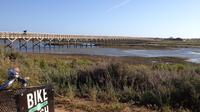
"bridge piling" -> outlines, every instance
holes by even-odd
[[[27,53],[27,48],[28,41],[22,42],[21,38],[20,40],[19,38],[19,49],[22,50],[20,49],[25,48],[26,50]]]

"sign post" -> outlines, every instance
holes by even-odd
[[[24,92],[15,96],[17,107],[17,111],[20,112],[54,112],[54,94],[53,90],[51,86],[40,86],[42,87],[37,87],[29,89],[28,89]]]
[[[2,93],[0,92],[1,99],[6,99],[1,101],[0,102],[0,106],[3,106],[1,107],[0,108],[1,112],[6,112],[11,111],[9,112],[14,112],[14,110],[18,112],[54,112],[54,91],[52,87],[53,86],[47,85],[49,86],[43,86],[26,88],[13,90],[6,90]],[[10,106],[6,104],[10,104],[12,106]]]

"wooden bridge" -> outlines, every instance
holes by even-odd
[[[31,43],[33,48],[37,47],[39,48],[42,46],[49,46],[49,48],[54,45],[61,45],[59,46],[65,45],[69,45],[73,44],[74,46],[79,45],[84,45],[81,43],[87,43],[100,44],[104,44],[102,45],[109,44],[114,44],[119,43],[122,41],[128,40],[132,38],[131,37],[115,36],[98,36],[80,35],[65,35],[55,34],[37,33],[25,33],[27,32],[22,33],[4,32],[0,32],[0,40],[3,40],[6,47],[12,48],[14,43],[17,42],[20,49],[22,48],[26,48],[27,50],[27,44],[30,43]],[[85,44],[87,45],[89,44]]]

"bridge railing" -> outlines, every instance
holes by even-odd
[[[84,35],[67,35],[55,34],[35,33],[29,33],[23,34],[25,33],[8,32],[0,32],[0,38],[20,38],[18,39],[23,38],[36,38],[51,39],[75,39],[73,38],[78,39],[103,39],[107,40],[116,39],[131,39],[131,37],[119,36],[100,36]]]

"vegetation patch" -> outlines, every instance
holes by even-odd
[[[113,111],[112,109],[117,110],[121,110],[121,105],[117,103],[125,103],[143,106],[157,110],[180,110],[178,109],[189,110],[196,112],[200,112],[200,73],[199,71],[200,67],[198,64],[186,63],[178,59],[177,63],[174,61],[176,58],[156,58],[141,58],[135,57],[131,58],[129,57],[123,58],[78,56],[52,56],[41,54],[23,54],[16,52],[11,52],[0,49],[0,83],[3,83],[6,79],[7,69],[13,66],[19,66],[22,70],[23,76],[30,76],[30,85],[38,85],[50,83],[54,85],[56,96],[61,96],[66,97],[71,100],[78,98],[85,99],[95,102],[108,103],[106,104],[117,102],[116,105],[110,106],[102,106],[103,109]],[[80,105],[71,105],[77,108],[84,108],[85,111],[94,111],[93,107]],[[149,63],[154,60],[159,60],[159,63]],[[163,64],[167,61],[171,61],[169,64]],[[142,60],[140,62],[134,61],[138,59]],[[98,105],[95,109],[101,108]],[[14,87],[18,87],[17,83]]]

